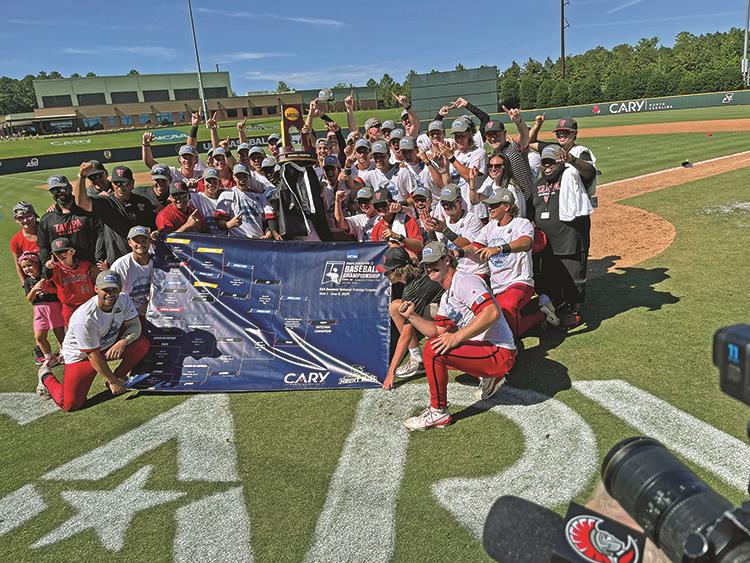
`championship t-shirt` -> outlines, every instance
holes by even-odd
[[[512,284],[521,283],[534,287],[531,250],[521,252],[499,253],[492,256],[489,260],[491,279],[491,286],[494,294],[500,293]],[[481,231],[475,241],[477,245],[489,247],[500,247],[524,236],[529,237],[533,242],[534,236],[534,227],[527,219],[519,218],[513,218],[509,223],[503,226],[499,225],[497,221],[490,221]]]
[[[148,265],[143,266],[134,260],[132,253],[117,259],[111,267],[112,270],[120,274],[122,281],[122,293],[127,294],[133,302],[140,316],[145,316],[149,300],[153,269],[153,260],[149,259]]]
[[[484,226],[478,217],[471,212],[463,211],[462,215],[456,222],[452,222],[446,214],[443,218],[446,222],[446,226],[455,233],[473,243],[478,237]],[[457,270],[468,273],[479,275],[484,275],[489,273],[488,264],[477,262],[467,257],[459,258]],[[451,250],[456,250],[458,247],[441,233],[436,233],[439,241],[443,243]]]
[[[236,188],[220,193],[217,204],[217,210],[226,214],[230,219],[238,215],[242,218],[242,224],[229,230],[231,236],[247,238],[260,238],[265,234],[264,221],[275,218],[275,212],[263,193],[254,192],[249,190],[245,191]]]
[[[138,316],[137,311],[131,299],[126,295],[121,293],[110,312],[106,312],[98,307],[98,296],[94,296],[79,307],[71,317],[61,350],[65,363],[69,364],[86,360],[88,352],[96,350],[105,351],[116,342],[123,323]]]
[[[178,181],[185,182],[192,179],[200,180],[205,169],[205,164],[200,159],[194,168],[191,176],[185,176],[180,167],[169,166],[171,172],[172,178],[173,183]]]
[[[461,191],[461,196],[464,201],[467,210],[475,214],[478,218],[483,219],[487,217],[487,210],[483,204],[472,204],[470,198],[470,187],[468,182],[462,177],[452,163],[449,168],[451,177],[451,182],[458,186]],[[486,175],[487,171],[487,156],[482,148],[476,148],[467,152],[460,152],[455,154],[456,160],[464,166],[468,168],[476,168],[480,177],[477,178],[477,182],[481,181],[481,176]]]
[[[409,197],[410,178],[406,174],[402,174],[402,169],[397,165],[393,165],[390,170],[384,173],[378,168],[374,168],[368,171],[359,171],[358,180],[364,182],[364,185],[376,190],[384,185],[389,191],[394,201],[403,202]]]
[[[227,231],[222,231],[217,225],[215,216],[217,209],[218,199],[212,199],[205,195],[205,193],[191,192],[190,197],[190,202],[195,208],[199,209],[205,220],[210,234],[220,234],[225,235]],[[231,219],[231,217],[227,217],[227,219]]]
[[[369,218],[365,213],[360,213],[355,215],[345,218],[350,228],[356,236],[359,242],[367,241],[371,240],[372,231],[376,222],[380,218],[377,214]]]
[[[450,288],[444,293],[441,299],[437,314],[434,320],[437,325],[448,328],[461,328],[470,324],[479,313],[486,307],[494,307],[498,306],[484,283],[478,276],[456,271],[452,280]],[[487,341],[495,345],[511,350],[515,350],[513,335],[503,315],[501,313],[498,319],[484,331],[469,339],[476,341]]]

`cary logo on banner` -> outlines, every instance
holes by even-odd
[[[387,370],[389,335],[389,281],[374,268],[382,259],[386,244],[273,242],[182,233],[170,235],[157,248],[154,265],[153,284],[147,316],[150,323],[151,351],[130,386],[165,391],[208,391],[277,390],[381,386]]]

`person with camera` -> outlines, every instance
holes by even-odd
[[[494,299],[484,283],[478,276],[457,271],[457,262],[448,248],[440,242],[431,242],[424,248],[420,265],[424,267],[430,279],[442,285],[445,290],[433,321],[427,320],[417,314],[413,302],[404,300],[399,311],[403,318],[428,339],[423,352],[423,361],[430,392],[430,406],[419,415],[404,421],[404,426],[410,430],[422,430],[450,425],[452,419],[448,411],[447,389],[449,369],[459,370],[473,376],[482,378],[480,386],[482,400],[488,399],[497,392],[504,380],[505,376],[515,363],[516,350],[512,334]]]

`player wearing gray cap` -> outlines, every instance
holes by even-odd
[[[367,139],[357,139],[353,145],[353,151],[347,153],[343,171],[346,178],[347,188],[350,190],[355,191],[361,187],[363,183],[355,181],[361,173],[373,170],[375,166],[370,156],[371,144]]]
[[[481,377],[481,399],[488,399],[499,389],[507,373],[515,363],[516,352],[512,334],[495,301],[484,283],[478,276],[456,271],[456,260],[446,246],[438,242],[431,242],[423,250],[421,264],[425,269],[430,279],[442,285],[445,290],[434,320],[427,320],[416,314],[413,302],[403,301],[400,313],[417,330],[429,339],[424,347],[423,361],[430,392],[430,406],[418,416],[407,419],[403,424],[410,430],[423,430],[434,427],[442,427],[452,423],[448,409],[447,390],[449,369],[459,370],[475,377]]]
[[[45,361],[38,373],[37,393],[44,398],[50,398],[65,411],[79,410],[84,404],[89,390],[97,373],[104,377],[113,396],[126,392],[124,379],[149,350],[149,340],[141,334],[141,323],[132,300],[127,295],[121,294],[122,282],[120,275],[111,270],[104,270],[97,276],[95,286],[96,295],[80,306],[72,316],[61,350],[65,363],[62,383],[52,374],[51,361]],[[122,360],[113,372],[107,362],[113,360]]]
[[[371,240],[371,234],[374,226],[379,217],[372,204],[374,193],[372,189],[368,187],[364,187],[357,190],[355,200],[359,212],[350,216],[346,216],[344,211],[343,202],[346,198],[346,193],[342,190],[336,193],[334,204],[334,216],[336,220],[336,225],[342,232],[354,235],[359,242],[367,241]]]
[[[275,238],[280,239],[278,235],[274,209],[269,203],[264,193],[264,186],[254,183],[250,175],[251,171],[242,163],[235,165],[233,171],[237,184],[236,188],[222,192],[217,202],[217,224],[220,229],[227,230],[230,235],[235,237],[269,239]]]
[[[135,226],[128,232],[128,243],[133,252],[121,257],[112,264],[111,270],[120,275],[122,282],[122,292],[130,297],[140,317],[145,317],[150,296],[150,292],[153,270],[153,262],[149,250],[151,246],[150,229],[144,226]]]
[[[355,186],[360,187],[364,185],[375,189],[387,184],[394,200],[400,203],[405,202],[408,198],[410,193],[409,188],[409,179],[408,174],[400,174],[401,168],[397,165],[393,164],[389,161],[390,151],[386,142],[379,140],[371,144],[370,153],[375,164],[375,168],[368,171],[359,171],[357,178],[355,180]]]
[[[197,143],[198,127],[200,120],[198,112],[192,112],[191,117],[191,122],[192,128],[187,140],[187,144],[179,148],[178,155],[179,168],[170,166],[172,181],[182,181],[191,189],[195,188],[206,165],[199,158],[198,152],[196,148]],[[142,151],[142,158],[145,165],[150,169],[158,163],[153,157],[151,147],[154,137],[153,133],[148,132],[143,134]]]

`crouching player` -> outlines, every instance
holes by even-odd
[[[481,400],[488,399],[499,389],[507,373],[514,365],[516,353],[513,335],[497,305],[482,279],[473,274],[458,272],[456,268],[457,262],[445,245],[438,242],[431,242],[423,250],[421,263],[431,280],[441,284],[445,289],[434,321],[426,320],[415,313],[413,303],[404,300],[400,310],[401,315],[419,331],[429,339],[424,348],[423,360],[430,391],[431,405],[418,416],[407,419],[404,424],[409,430],[423,430],[433,427],[443,427],[451,423],[451,417],[448,412],[447,389],[449,368],[461,370],[470,375],[481,378]]]
[[[149,348],[149,342],[146,337],[141,335],[141,326],[135,306],[127,295],[121,294],[122,282],[120,275],[111,270],[104,270],[97,276],[95,287],[96,295],[76,309],[72,316],[62,347],[65,366],[62,384],[52,373],[50,360],[44,362],[39,371],[37,393],[44,398],[52,398],[57,405],[66,411],[78,410],[84,405],[89,390],[97,373],[105,378],[113,395],[123,394],[126,390],[124,378],[146,354]],[[122,359],[119,366],[112,372],[107,362]]]

